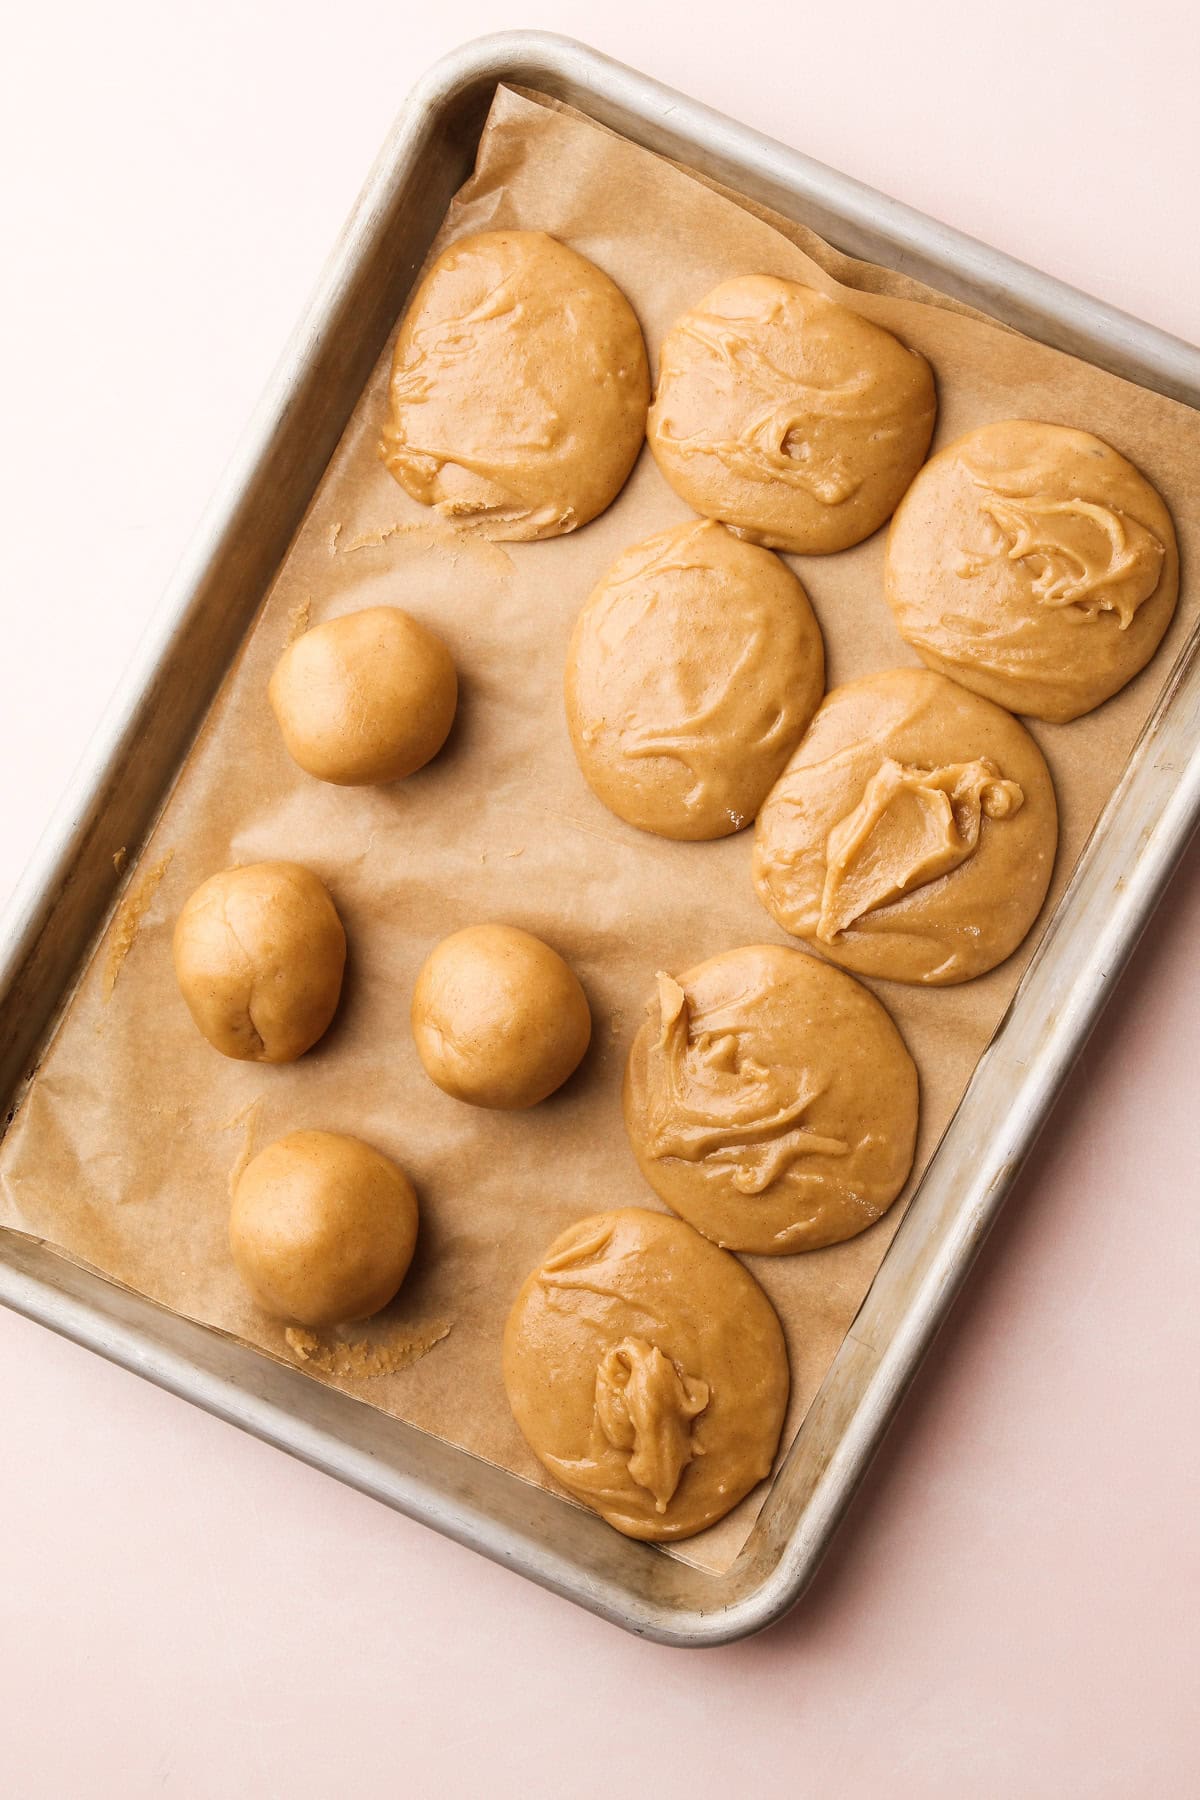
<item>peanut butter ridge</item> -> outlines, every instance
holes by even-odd
[[[654,1345],[639,1337],[628,1337],[604,1355],[596,1374],[596,1413],[603,1434],[616,1449],[630,1452],[628,1470],[631,1480],[654,1496],[656,1513],[663,1515],[677,1488],[683,1470],[697,1452],[692,1433],[693,1421],[707,1408],[710,1391],[706,1382],[685,1374]]]

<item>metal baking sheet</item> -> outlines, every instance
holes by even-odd
[[[714,1576],[616,1535],[594,1516],[79,1268],[31,1238],[0,1232],[0,1300],[633,1631],[685,1646],[727,1641],[769,1624],[800,1595],[1200,814],[1200,673],[1193,640],[1185,649],[996,1038],[981,1063],[869,1293],[776,1479],[746,1548],[725,1574]],[[0,924],[0,1090],[9,1116],[117,895],[110,845],[143,842],[199,723],[292,537],[453,194],[467,176],[496,84],[531,86],[815,230],[845,252],[910,273],[1034,336],[1189,404],[1200,405],[1200,352],[973,242],[572,42],[522,32],[475,42],[436,65],[406,105],[236,458],[68,795]]]

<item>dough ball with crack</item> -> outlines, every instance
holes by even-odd
[[[420,971],[412,1000],[411,1021],[418,1052],[429,1077],[448,1095],[477,1106],[507,1110],[531,1108],[561,1086],[577,1067],[590,1042],[591,1022],[588,1004],[579,980],[560,955],[535,936],[508,925],[489,923],[461,930],[437,944]]]
[[[601,513],[620,492],[643,443],[649,394],[648,366],[640,326],[625,296],[600,269],[564,244],[541,232],[502,230],[464,237],[442,251],[416,292],[397,337],[390,383],[391,419],[384,432],[383,457],[395,479],[419,502],[494,539],[535,540],[567,533]]]
[[[436,634],[397,607],[374,607],[340,616],[308,630],[284,652],[269,682],[269,698],[289,754],[300,767],[318,779],[340,785],[380,785],[403,779],[427,764],[443,746],[454,719],[457,702],[457,675],[449,650]]]
[[[230,1214],[229,1241],[237,1270],[255,1302],[271,1316],[315,1328],[363,1320],[385,1307],[403,1282],[412,1258],[418,1231],[418,1202],[409,1178],[391,1159],[357,1138],[319,1130],[298,1130],[268,1146],[250,1161],[236,1183]]]
[[[558,1238],[520,1289],[506,1326],[503,1345],[503,1378],[516,1423],[539,1461],[571,1494],[629,1537],[647,1540],[684,1539],[717,1521],[771,1471],[790,1389],[783,1330],[770,1300],[745,1268],[676,1218],[632,1207],[580,1220]]]
[[[231,1059],[286,1064],[300,1058],[326,1031],[338,1006],[346,952],[344,929],[328,890],[310,870],[292,862],[265,862],[224,870],[205,881],[188,899],[177,920],[172,944],[177,983],[198,1028],[213,1046]]]
[[[773,276],[755,275],[726,280],[680,318],[664,338],[647,438],[664,478],[693,509],[770,548],[804,554],[840,551],[870,536],[890,516],[927,454],[936,412],[934,381],[928,362],[882,327],[812,288]]]

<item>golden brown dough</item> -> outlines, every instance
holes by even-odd
[[[391,420],[384,432],[384,461],[412,497],[454,522],[475,526],[491,538],[527,540],[554,537],[587,523],[615,499],[635,462],[644,434],[650,386],[645,349],[638,322],[625,296],[598,267],[545,233],[503,230],[462,238],[440,254],[413,299],[396,342],[391,379]]]
[[[429,1077],[450,1096],[483,1107],[517,1111],[537,1104],[564,1083],[581,1060],[590,1040],[591,1022],[587,1000],[575,974],[555,951],[533,935],[508,925],[489,923],[464,929],[439,942],[420,970],[412,1001],[411,1022],[418,1053]]]
[[[824,685],[824,654],[820,630],[801,584],[774,554],[739,540],[710,520],[692,520],[664,531],[624,553],[597,587],[577,620],[566,662],[567,720],[577,759],[591,788],[615,814],[642,829],[675,839],[713,839],[738,831],[753,818],[820,700]]]
[[[377,785],[403,779],[425,765],[441,748],[453,723],[457,701],[457,678],[453,661],[442,639],[397,607],[375,607],[343,615],[306,631],[283,654],[270,679],[269,697],[289,755],[309,774],[338,785]]]
[[[230,1248],[240,1276],[257,1304],[270,1315],[316,1328],[366,1319],[389,1303],[403,1281],[412,1259],[418,1228],[418,1206],[412,1184],[402,1170],[386,1156],[356,1138],[323,1131],[300,1130],[270,1145],[251,1160],[236,1183],[230,1217]]]
[[[193,892],[180,913],[173,937],[174,966],[180,990],[198,1028],[213,1046],[230,1058],[268,1063],[295,1062],[324,1034],[338,1006],[346,952],[345,933],[331,897],[319,879],[303,866],[289,862],[266,862],[230,869],[214,875]]]
[[[1005,421],[982,426],[943,450],[923,469],[896,513],[887,542],[885,590],[901,633],[928,665],[1013,711],[1058,722],[1074,719],[1112,696],[1149,662],[1173,616],[1178,591],[1178,556],[1172,520],[1159,494],[1132,465],[1099,438],[1063,426],[1027,421]]]
[[[655,996],[630,1052],[624,1087],[625,1124],[640,1168],[654,1191],[690,1224],[725,1248],[775,1255],[815,1249],[854,1236],[876,1221],[899,1195],[912,1165],[918,1114],[917,1071],[888,1012],[860,983],[796,949],[758,944],[719,954],[676,978],[660,972]]]
[[[928,670],[897,668],[832,690],[760,813],[755,837],[754,876],[759,898],[783,929],[812,943],[826,958],[860,974],[940,986],[972,979],[1006,959],[1022,942],[1041,908],[1053,867],[1057,841],[1057,813],[1052,779],[1040,749],[1022,725],[997,705]]]
[[[780,1323],[766,1295],[742,1265],[676,1219],[636,1208],[585,1218],[562,1234],[522,1286],[503,1335],[504,1380],[514,1416],[534,1455],[572,1494],[629,1537],[668,1541],[693,1535],[723,1516],[769,1472],[777,1448],[789,1389],[787,1355]]]
[[[761,274],[725,281],[679,319],[665,337],[648,430],[649,443],[665,479],[696,510],[766,547],[801,553],[827,553],[847,548],[872,534],[890,515],[927,454],[937,406],[929,363],[883,328],[809,287]]]

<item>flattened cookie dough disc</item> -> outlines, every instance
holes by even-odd
[[[626,298],[601,269],[544,233],[505,230],[464,237],[443,252],[424,279],[401,326],[394,353],[390,391],[391,419],[384,431],[384,459],[393,476],[415,499],[449,519],[476,527],[493,539],[527,540],[554,537],[586,523],[611,504],[631,471],[644,437],[650,379],[640,327]]]
[[[515,1420],[536,1456],[557,1480],[619,1530],[634,1539],[667,1540],[691,1536],[723,1516],[771,1470],[790,1389],[787,1356],[779,1319],[761,1287],[739,1263],[675,1218],[634,1208],[586,1218],[561,1235],[525,1282],[507,1321],[503,1350],[504,1380]]]
[[[625,1123],[637,1161],[650,1186],[679,1215],[720,1246],[762,1254],[782,1254],[815,1249],[856,1235],[877,1220],[898,1196],[912,1166],[918,1115],[918,1073],[886,1009],[860,983],[798,950],[759,944],[722,953],[677,977],[659,973],[656,994],[630,1052],[624,1087]]]
[[[966,981],[1000,963],[1018,947],[1038,915],[1051,875],[1057,843],[1057,811],[1050,773],[1034,738],[1007,712],[940,675],[922,669],[895,669],[832,690],[758,816],[753,876],[759,897],[781,928],[812,943],[823,956],[855,972],[913,983],[943,985]]]
[[[1091,710],[1122,688],[1151,659],[1173,616],[1178,591],[1178,556],[1172,520],[1159,494],[1133,466],[1103,441],[1082,431],[1031,421],[1005,421],[981,427],[940,452],[924,467],[897,511],[887,542],[885,589],[900,632],[927,664],[1013,711],[1063,723]]]
[[[651,448],[665,479],[692,507],[760,545],[802,554],[843,550],[869,536],[890,516],[927,452],[937,408],[933,377],[927,361],[888,331],[813,289],[777,277],[751,276],[725,281],[679,319],[664,339],[648,431]]]
[[[568,724],[577,759],[592,790],[616,815],[644,830],[677,839],[714,839],[737,831],[752,820],[820,700],[824,685],[824,653],[820,630],[800,582],[774,554],[738,540],[721,526],[704,519],[672,527],[625,552],[597,587],[577,620],[568,654],[565,686]]]

